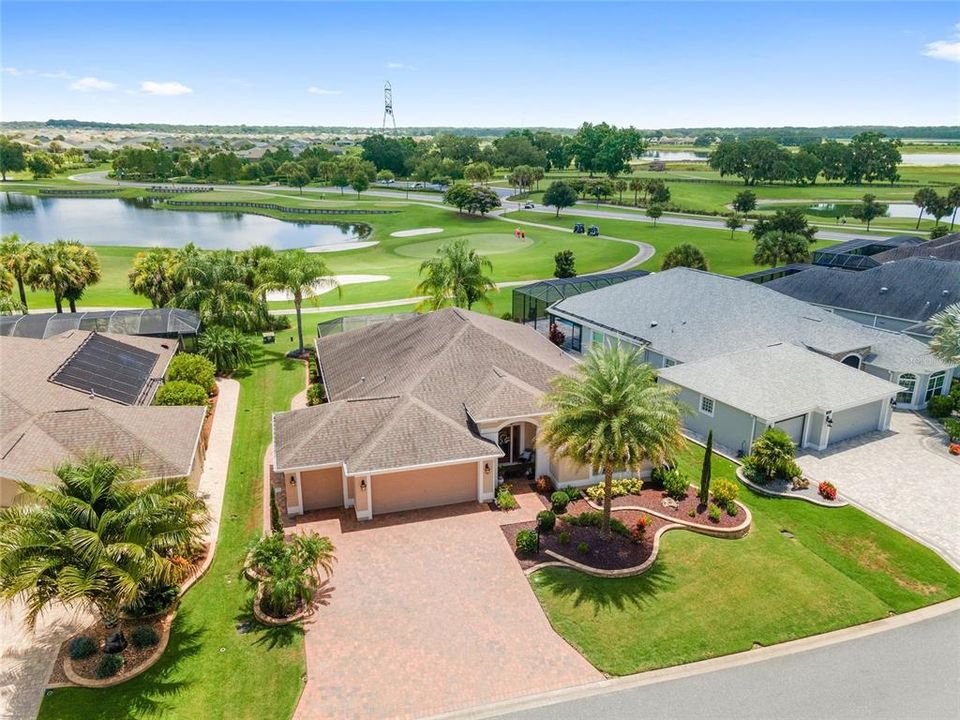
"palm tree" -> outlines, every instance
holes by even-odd
[[[645,180],[637,178],[632,178],[629,182],[629,190],[634,192],[634,206],[639,205],[639,192],[643,190],[646,186]]]
[[[768,265],[773,268],[782,263],[803,263],[809,259],[809,243],[806,238],[798,234],[779,231],[771,231],[763,235],[757,240],[756,247],[753,257],[753,262],[758,265]]]
[[[175,306],[197,311],[204,324],[250,329],[258,315],[258,304],[251,289],[246,283],[246,270],[237,260],[235,254],[229,251],[199,251],[188,255],[182,266],[182,274],[185,280],[184,287],[173,300]]]
[[[673,248],[665,254],[661,269],[666,270],[676,267],[683,267],[697,269],[705,271],[708,269],[706,258],[701,250],[692,244],[687,243],[683,243]]]
[[[209,518],[203,501],[189,489],[185,480],[162,480],[141,488],[134,484],[141,477],[138,468],[99,455],[88,455],[76,463],[66,462],[55,469],[56,486],[22,484],[18,504],[0,511],[0,597],[9,602],[19,598],[26,602],[27,619],[31,627],[44,609],[55,602],[67,605],[79,604],[96,612],[106,627],[116,627],[122,608],[138,601],[151,585],[177,583],[191,570],[192,560]]]
[[[37,251],[37,246],[32,242],[23,242],[17,234],[4,235],[0,241],[0,264],[10,272],[16,280],[23,312],[27,312],[27,301],[25,288],[26,278],[32,261]]]
[[[936,192],[931,186],[918,189],[913,197],[913,202],[919,209],[916,227],[918,230],[922,217],[923,213],[931,203],[935,203],[938,197]]]
[[[954,303],[931,317],[928,323],[934,334],[929,344],[933,355],[946,363],[954,365],[960,365],[960,303]]]
[[[601,470],[604,476],[604,493],[602,535],[609,535],[612,483],[614,473],[622,470],[638,472],[647,461],[660,465],[667,463],[684,444],[681,432],[681,407],[676,400],[677,388],[658,384],[652,366],[639,362],[639,351],[613,346],[592,352],[571,376],[561,376],[553,380],[553,387],[544,400],[553,409],[546,419],[538,439],[543,442],[556,454],[580,465]]]
[[[180,281],[180,264],[175,251],[170,248],[153,248],[147,251],[137,253],[132,268],[128,273],[128,285],[134,293],[149,298],[154,308],[165,307],[183,287]]]
[[[469,309],[477,302],[481,302],[488,308],[492,307],[492,302],[488,299],[487,294],[497,289],[495,284],[485,272],[491,272],[493,268],[492,261],[471,249],[465,237],[440,246],[435,256],[422,262],[419,272],[426,277],[417,285],[416,291],[428,298],[417,307],[435,310],[450,304]]]
[[[301,250],[295,250],[277,255],[265,265],[258,291],[265,294],[268,290],[283,291],[291,295],[295,306],[299,346],[299,354],[304,354],[304,344],[302,322],[302,300],[312,298],[323,292],[325,285],[331,284],[341,293],[340,286],[326,264],[319,255]]]
[[[77,312],[76,302],[80,299],[88,286],[99,282],[101,275],[101,267],[99,257],[94,250],[76,241],[64,241],[66,251],[74,266],[74,272],[64,293],[64,298],[68,300],[71,312]]]
[[[215,365],[217,372],[221,374],[228,374],[236,370],[250,365],[253,360],[253,344],[250,337],[245,335],[239,329],[213,325],[205,327],[198,339],[198,351]]]
[[[947,194],[947,203],[952,209],[950,228],[951,232],[953,229],[958,208],[960,208],[960,185],[955,185],[950,188]]]
[[[66,242],[61,239],[51,244],[39,245],[31,258],[25,278],[33,290],[42,289],[53,292],[57,314],[63,312],[63,300],[66,294],[75,282],[80,272],[71,253],[68,249]]]

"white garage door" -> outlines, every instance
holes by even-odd
[[[801,446],[804,427],[805,415],[801,415],[793,418],[786,419],[775,423],[775,427],[785,432],[798,447]]]
[[[835,412],[832,414],[833,424],[830,431],[829,444],[831,445],[867,432],[876,430],[879,423],[881,410],[883,401]]]

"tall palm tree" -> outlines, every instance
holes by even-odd
[[[635,206],[639,204],[639,192],[643,190],[646,185],[644,180],[639,178],[632,178],[629,182],[628,186],[630,191],[634,192],[634,204]]]
[[[182,288],[180,261],[174,249],[160,247],[137,253],[133,262],[133,266],[128,273],[128,285],[134,293],[148,298],[154,308],[165,307]]]
[[[74,266],[74,271],[64,293],[64,298],[68,300],[71,312],[77,312],[76,302],[80,299],[88,286],[99,282],[101,275],[101,265],[97,252],[77,241],[56,241],[65,243],[66,252]]]
[[[697,247],[689,243],[681,243],[670,250],[665,254],[661,269],[666,270],[677,267],[684,267],[708,271],[707,261],[703,252]]]
[[[316,253],[308,253],[303,250],[294,250],[276,255],[271,261],[265,264],[262,275],[263,279],[258,289],[262,294],[268,291],[284,291],[292,297],[295,306],[299,347],[299,353],[304,354],[304,344],[302,322],[302,306],[304,299],[313,298],[323,291],[325,286],[331,284],[341,293],[341,288],[324,261]]]
[[[947,205],[952,208],[952,213],[951,217],[950,230],[953,230],[958,208],[960,208],[960,185],[954,185],[949,190],[947,194]]]
[[[758,265],[767,265],[774,267],[782,263],[799,263],[806,262],[809,258],[809,243],[806,238],[799,234],[779,231],[772,231],[764,234],[757,241],[753,258],[753,262]]]
[[[0,262],[14,277],[18,287],[20,302],[23,308],[23,312],[27,312],[27,301],[25,288],[26,280],[31,263],[37,251],[37,247],[35,243],[29,241],[23,242],[17,234],[7,234],[0,239]]]
[[[21,484],[21,494],[18,504],[0,511],[0,597],[9,602],[19,597],[26,603],[28,623],[32,626],[41,612],[51,604],[82,605],[96,612],[106,627],[116,627],[122,607],[138,601],[151,585],[177,583],[191,568],[191,559],[209,518],[203,500],[189,490],[185,480],[162,480],[141,488],[134,484],[141,474],[136,467],[96,455],[88,455],[75,463],[67,462],[54,469],[58,482],[54,486]]]
[[[935,333],[929,343],[933,355],[944,362],[955,365],[960,365],[960,303],[954,303],[931,317],[928,323]]]
[[[428,297],[418,307],[433,310],[450,305],[471,309],[473,304],[480,302],[489,308],[493,306],[487,295],[497,289],[495,284],[486,272],[492,272],[493,266],[491,261],[470,248],[465,237],[440,246],[435,256],[426,260],[421,264],[419,272],[426,277],[417,285],[416,291]]]
[[[220,325],[247,330],[251,328],[258,315],[258,304],[252,290],[246,283],[246,270],[237,260],[235,254],[229,251],[199,251],[186,254],[181,271],[184,281],[184,287],[172,301],[175,306],[198,311],[203,324]]]
[[[69,250],[65,241],[59,240],[51,244],[38,245],[36,251],[31,258],[26,275],[26,280],[34,290],[41,289],[47,290],[53,293],[57,313],[63,313],[63,300],[66,294],[78,277],[80,271],[72,254]]]
[[[551,409],[538,438],[556,454],[580,465],[601,470],[604,476],[604,500],[601,533],[609,536],[613,474],[619,471],[638,471],[648,461],[658,465],[668,462],[684,444],[681,428],[682,409],[676,400],[677,388],[657,384],[655,372],[650,365],[639,362],[639,352],[614,346],[592,352],[573,375],[556,377],[545,401]]]
[[[939,198],[936,192],[932,187],[924,187],[917,190],[913,197],[913,202],[919,209],[916,227],[918,230],[924,211]]]

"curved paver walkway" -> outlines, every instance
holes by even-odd
[[[814,481],[833,481],[842,497],[933,547],[960,568],[960,466],[943,451],[940,455],[927,447],[929,439],[937,435],[922,419],[912,412],[893,412],[890,432],[868,434],[839,444],[822,453],[807,453],[797,458],[797,462]]]

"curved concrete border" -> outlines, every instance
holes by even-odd
[[[257,589],[253,605],[253,613],[258,622],[266,626],[275,627],[289,625],[299,621],[311,613],[311,607],[305,607],[292,616],[284,618],[275,618],[266,614],[261,608],[261,602],[263,594],[263,583],[258,583]]]
[[[831,502],[807,495],[801,494],[787,494],[771,490],[757,484],[747,478],[743,472],[741,465],[736,468],[737,478],[752,490],[764,496],[794,500],[801,500],[821,507],[830,508],[846,507],[849,503],[844,500],[838,500]]]
[[[71,658],[67,655],[64,659],[63,666],[64,672],[73,685],[90,688],[106,688],[120,684],[145,672],[158,662],[162,656],[168,644],[172,622],[176,615],[176,609],[162,621],[160,639],[153,653],[145,662],[128,672],[121,672],[109,678],[99,679],[85,678],[75,672]]]
[[[644,512],[689,530],[714,537],[736,539],[744,536],[748,531],[752,523],[752,514],[748,508],[739,501],[733,500],[745,514],[743,521],[738,525],[730,528],[724,528],[717,526],[710,526],[691,522],[682,518],[678,518],[643,506],[621,506],[612,508],[612,512],[623,511],[631,511]],[[602,506],[597,505],[587,497],[586,502],[592,507],[598,510],[602,510]]]

